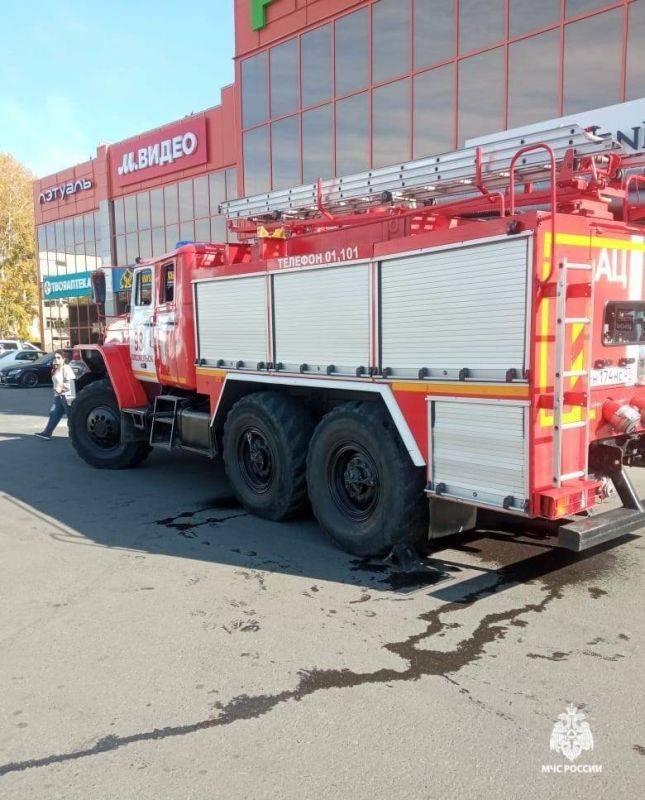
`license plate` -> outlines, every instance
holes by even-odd
[[[608,367],[600,369],[595,369],[591,371],[591,388],[595,387],[620,384],[632,385],[636,383],[637,373],[637,366],[635,364],[621,367]]]

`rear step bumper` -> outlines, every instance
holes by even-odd
[[[558,546],[577,552],[583,551],[627,534],[645,526],[645,510],[622,507],[605,512],[594,517],[589,517],[560,526],[558,533]]]

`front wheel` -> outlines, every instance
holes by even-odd
[[[121,469],[137,466],[151,452],[147,442],[121,442],[121,416],[117,401],[109,381],[104,379],[89,384],[78,395],[69,411],[69,434],[73,446],[82,459],[94,467],[109,469]]]
[[[33,372],[27,372],[21,377],[20,384],[23,388],[35,388],[38,384],[38,375]]]
[[[352,402],[338,407],[324,417],[312,437],[307,462],[307,480],[311,505],[319,524],[335,543],[343,549],[359,556],[379,555],[399,543],[414,543],[427,533],[428,504],[424,494],[424,470],[414,466],[402,445],[392,422],[385,412],[376,404]]]

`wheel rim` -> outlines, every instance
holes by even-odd
[[[264,433],[254,427],[249,427],[243,431],[238,441],[238,462],[243,480],[255,494],[264,494],[268,492],[273,482],[276,459],[274,449]]]
[[[114,448],[118,445],[120,437],[120,423],[113,409],[105,406],[99,406],[91,411],[88,415],[86,423],[86,427],[88,435],[92,442],[100,448],[105,450],[109,450]]]
[[[347,443],[337,447],[332,453],[328,463],[328,482],[334,503],[343,514],[356,522],[365,521],[371,516],[378,504],[380,496],[380,477],[375,461],[367,450],[357,443]]]
[[[25,385],[29,387],[35,387],[38,381],[37,376],[32,373],[29,373],[25,376],[24,381]]]

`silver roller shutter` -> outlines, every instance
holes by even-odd
[[[434,491],[439,484],[445,484],[444,496],[458,498],[476,504],[504,507],[505,498],[513,498],[510,508],[522,511],[528,495],[527,452],[527,406],[518,404],[449,401],[430,400],[434,407],[431,431],[431,478]]]
[[[429,377],[456,377],[460,369],[467,368],[474,379],[504,380],[507,370],[515,368],[520,376],[526,365],[527,292],[530,275],[530,237],[520,236],[481,244],[443,249],[383,262],[381,267],[382,307],[382,366],[391,369],[394,376],[415,377],[421,368],[429,369]]]
[[[198,342],[199,348],[198,357],[212,364],[222,360],[225,366],[234,366],[241,360],[246,367],[256,368],[258,362],[266,362],[267,355],[266,277],[262,275],[250,277],[199,282],[195,285],[196,297]]]
[[[284,369],[298,371],[302,364],[307,364],[309,372],[324,373],[331,364],[337,373],[354,374],[357,366],[369,367],[369,264],[356,264],[348,266],[283,273],[274,276],[274,314],[276,361],[283,364]]]

